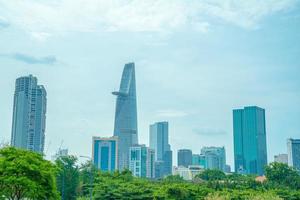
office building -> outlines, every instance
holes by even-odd
[[[159,162],[160,166],[163,170],[161,173],[162,176],[172,175],[172,153],[169,142],[168,122],[158,122],[151,125],[150,124],[149,138],[150,144],[150,148],[155,150],[155,160],[158,161],[163,161],[163,163]],[[160,177],[155,177],[158,178],[162,178]]]
[[[93,146],[92,153],[93,164],[100,170],[103,171],[107,171],[111,172],[117,170],[118,168],[118,138],[116,137],[111,137],[107,138],[101,137],[93,137],[93,141],[92,142]]]
[[[155,178],[155,154],[154,150],[149,148],[144,145],[136,145],[131,147],[130,146],[129,155],[129,170],[131,171],[134,176],[138,177],[151,178]]]
[[[46,120],[46,105],[47,101],[46,96],[47,96],[46,91],[43,85],[38,85],[38,81],[36,77],[29,75],[16,79],[15,88],[13,110],[12,135],[11,133],[11,145],[16,147],[33,151],[37,152],[42,154],[44,150],[45,134]]]
[[[288,162],[289,166],[291,166],[300,171],[300,139],[295,139],[289,138],[287,141],[288,158]]]
[[[274,162],[282,163],[287,164],[288,164],[288,154],[277,154],[279,155],[275,155],[274,158]]]
[[[177,157],[178,159],[178,167],[182,166],[187,168],[190,165],[192,165],[192,151],[188,149],[181,149],[179,150],[178,151]]]
[[[129,63],[124,65],[125,66],[123,71],[119,91],[112,92],[112,94],[117,96],[115,115],[114,132],[114,136],[117,136],[119,140],[119,169],[122,170],[128,168],[129,150],[130,147],[138,143],[137,115],[136,93],[135,72],[135,67],[134,63]]]
[[[250,106],[243,109],[239,109],[233,110],[233,123],[234,145],[234,152],[235,168],[235,172],[250,174],[264,175],[264,168],[267,164],[267,154],[266,135],[265,114],[265,110],[261,108],[254,106]]]
[[[204,168],[206,168],[206,160],[205,155],[199,154],[193,154],[192,157],[192,165],[196,165],[201,166]]]
[[[199,174],[205,170],[202,166],[197,165],[195,166],[191,165],[188,167],[181,166],[175,167],[174,167],[173,171],[173,175],[178,175],[184,179],[184,180],[188,180],[189,181],[193,180],[194,177]]]
[[[223,147],[203,147],[201,150],[201,154],[205,156],[205,159],[206,169],[217,169],[225,172],[226,170],[226,155],[225,148]]]

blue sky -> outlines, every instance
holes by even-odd
[[[10,141],[12,115],[14,84],[16,77],[32,74],[38,77],[39,83],[45,85],[48,95],[46,141],[46,153],[48,158],[53,155],[63,140],[63,147],[69,148],[70,153],[77,155],[91,155],[91,136],[110,136],[113,132],[115,97],[110,93],[118,88],[124,64],[132,61],[136,63],[139,141],[148,145],[148,128],[151,123],[162,120],[170,121],[170,139],[175,165],[177,148],[190,148],[197,154],[203,146],[226,146],[228,164],[233,164],[232,109],[254,104],[266,109],[267,134],[269,161],[273,161],[273,154],[286,153],[286,138],[300,136],[300,2],[296,0],[241,1],[235,0],[205,0],[201,1],[167,0],[111,0],[76,0],[34,1],[0,0],[0,87],[1,91],[0,102],[1,119],[0,124],[0,140]]]

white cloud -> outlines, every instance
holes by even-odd
[[[39,40],[45,40],[49,35],[56,34],[61,34],[71,31],[168,31],[184,27],[188,27],[201,32],[208,32],[210,25],[209,18],[213,17],[232,24],[245,28],[255,28],[262,18],[269,15],[289,8],[295,4],[298,0],[268,0],[264,1],[258,0],[193,0],[189,1],[183,0],[85,0],[57,0],[49,1],[27,0],[22,1],[16,0],[0,0],[0,10],[4,10],[5,17],[13,24],[20,27]]]

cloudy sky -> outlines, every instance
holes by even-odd
[[[91,155],[91,136],[111,136],[113,131],[115,99],[111,92],[118,89],[124,64],[132,61],[136,63],[139,133],[139,142],[148,144],[148,128],[151,123],[162,120],[169,120],[171,145],[174,152],[174,165],[176,161],[176,153],[178,148],[190,148],[197,154],[203,146],[226,146],[228,164],[233,164],[232,109],[254,104],[266,109],[267,134],[269,161],[273,161],[273,155],[286,152],[286,138],[300,136],[300,0],[294,0],[200,0],[53,0],[0,0],[0,114],[0,141],[10,141],[14,86],[15,79],[20,76],[31,74],[38,77],[39,83],[45,85],[48,95],[46,141],[45,153],[49,159],[60,146],[69,148],[70,153],[77,155]]]

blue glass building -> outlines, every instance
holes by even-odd
[[[184,167],[188,168],[188,166],[192,165],[192,151],[189,149],[179,149],[177,153],[178,168],[179,167]]]
[[[235,172],[250,174],[255,174],[264,175],[264,168],[267,163],[267,154],[266,135],[265,114],[265,110],[261,108],[254,106],[250,106],[243,109],[239,109],[233,110],[233,123],[234,145],[234,152],[235,168]]]
[[[201,154],[193,154],[192,157],[192,165],[201,166],[202,168],[206,168],[206,162],[205,155]]]
[[[138,143],[137,116],[136,92],[135,73],[135,67],[134,63],[129,63],[125,65],[122,76],[119,90],[112,93],[117,96],[115,115],[114,132],[114,136],[118,136],[119,142],[119,169],[121,170],[128,167],[129,163],[128,161],[129,157],[129,148],[134,145]]]
[[[105,138],[99,137],[93,137],[93,154],[92,156],[94,165],[99,169],[103,171],[113,171],[117,170],[118,166],[118,138],[116,137]]]
[[[287,141],[288,159],[288,164],[293,167],[299,171],[300,171],[300,139],[295,139],[289,138]]]
[[[225,147],[203,147],[201,150],[201,154],[204,155],[205,159],[205,168],[208,169],[217,169],[222,171],[225,172],[226,168],[226,154]]]
[[[46,116],[46,103],[47,101],[46,96],[47,94],[45,88],[41,85],[36,84],[38,81],[36,77],[31,75],[27,76],[21,77],[16,80],[14,97],[13,114],[12,130],[11,139],[11,145],[20,148],[31,150],[39,153],[43,153],[44,147],[45,136]]]
[[[172,153],[169,142],[168,122],[158,122],[151,125],[150,126],[150,131],[149,135],[150,147],[151,148],[155,150],[155,159],[158,163],[159,167],[162,169],[160,173],[162,176],[171,175],[172,173]],[[161,177],[157,177],[155,178],[159,178]]]

